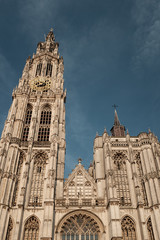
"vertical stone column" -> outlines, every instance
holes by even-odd
[[[9,109],[7,120],[6,120],[4,128],[2,134],[1,141],[1,145],[0,160],[0,168],[3,172],[5,167],[5,166],[7,162],[6,159],[7,154],[9,146],[9,143],[12,135],[13,129],[13,125],[15,117],[17,111],[18,101],[16,98],[14,98],[10,110]]]
[[[103,142],[102,141],[102,137],[96,136],[94,143],[94,153],[95,169],[96,176],[97,188],[97,197],[100,198],[104,198],[105,186],[105,172],[104,165],[103,150],[102,146]]]
[[[108,215],[107,213],[108,223],[109,235],[109,239],[115,240],[119,240],[122,239],[122,235],[120,219],[119,202],[117,198],[117,192],[114,177],[114,170],[112,160],[111,154],[112,156],[112,150],[109,137],[108,135],[104,133],[106,135],[104,139],[104,143],[103,148],[104,152],[105,164],[106,182],[106,186],[107,204],[107,209]]]

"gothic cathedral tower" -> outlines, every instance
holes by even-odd
[[[64,170],[66,142],[65,137],[65,105],[66,93],[63,88],[63,58],[59,56],[58,45],[55,41],[52,29],[48,34],[44,42],[38,43],[36,54],[27,59],[18,87],[13,92],[13,101],[6,120],[0,143],[0,240],[160,240],[160,144],[156,136],[150,131],[141,133],[137,136],[132,136],[125,132],[125,127],[120,124],[116,110],[114,123],[109,136],[105,128],[103,136],[96,135],[93,148],[93,161],[87,171],[79,159],[78,163],[64,183]]]
[[[59,56],[58,49],[59,44],[55,40],[52,29],[46,37],[45,42],[38,43],[36,52],[32,58],[27,59],[18,87],[13,92],[13,101],[7,117],[2,135],[0,146],[0,182],[0,219],[2,220],[0,226],[0,240],[39,239],[39,225],[38,218],[43,224],[41,226],[41,240],[48,240],[53,239],[54,223],[55,195],[59,198],[63,196],[63,192],[65,148],[65,106],[66,92],[63,88],[63,72],[64,68],[63,63],[63,58]]]

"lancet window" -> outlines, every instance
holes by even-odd
[[[152,226],[151,220],[150,217],[147,223],[147,227],[149,238],[149,240],[155,240]]]
[[[138,239],[136,237],[136,232],[135,225],[134,221],[129,217],[127,216],[124,218],[123,219],[121,223],[122,233],[123,240],[134,240]]]
[[[33,172],[31,186],[29,202],[29,206],[33,206],[35,207],[40,206],[38,207],[42,206],[44,182],[44,178],[46,163],[46,155],[44,153],[40,153],[35,157],[34,161]]]
[[[17,203],[18,192],[19,190],[20,179],[22,168],[23,160],[23,156],[21,152],[19,159],[17,169],[16,176],[16,180],[14,190],[12,202],[12,204],[14,207]]]
[[[50,130],[51,116],[52,113],[51,112],[50,107],[46,107],[42,110],[41,114],[40,123],[38,135],[38,141],[49,141]]]
[[[29,218],[26,223],[24,227],[24,235],[23,240],[38,240],[39,238],[39,223],[36,217],[33,216]]]
[[[89,216],[80,214],[78,214],[73,216],[72,216],[65,221],[61,228],[61,239],[64,240],[97,240],[99,239],[100,229],[97,223],[94,219]]]
[[[139,178],[140,184],[140,193],[142,194],[142,198],[143,198],[144,205],[147,205],[148,204],[146,191],[145,188],[145,184],[143,178],[143,173],[141,161],[140,157],[140,153],[139,152],[136,156],[136,164]]]
[[[42,63],[39,63],[37,66],[36,72],[36,76],[40,76],[41,75],[42,67]]]
[[[29,140],[28,139],[29,132],[31,119],[32,115],[32,107],[33,106],[29,105],[28,104],[25,118],[25,122],[24,127],[22,140],[25,141]]]
[[[130,194],[129,186],[127,173],[126,162],[126,156],[122,152],[118,152],[114,155],[113,160],[114,158],[114,169],[115,181],[117,190],[117,194],[120,205],[124,206],[125,205],[131,205],[131,201]]]
[[[52,64],[51,63],[47,63],[46,76],[47,76],[51,77],[52,75]]]
[[[12,235],[13,223],[10,217],[9,219],[8,226],[5,240],[11,240]]]

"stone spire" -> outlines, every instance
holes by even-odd
[[[115,109],[114,124],[110,131],[111,131],[112,135],[112,136],[117,137],[125,137],[125,127],[122,125],[120,123],[116,109]]]
[[[120,126],[120,122],[118,118],[118,115],[116,109],[115,110],[114,124],[116,126]]]

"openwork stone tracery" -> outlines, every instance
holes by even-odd
[[[26,240],[38,240],[39,238],[38,239],[39,233],[39,223],[36,217],[34,216],[33,216],[29,218],[26,223],[24,227],[24,235],[23,239]]]
[[[147,227],[149,238],[149,240],[155,240],[152,226],[151,219],[150,217],[147,223]]]
[[[32,106],[29,104],[28,103],[26,114],[24,127],[22,140],[25,141],[29,140],[28,139],[30,126],[32,114]]]
[[[135,240],[137,239],[136,236],[135,224],[133,220],[130,217],[126,216],[127,217],[124,217],[121,224],[122,230],[122,234],[123,240]]]
[[[49,141],[50,130],[51,116],[52,112],[51,111],[50,106],[46,105],[48,106],[45,106],[41,112],[40,124],[39,128],[38,137],[38,141]]]
[[[126,155],[122,152],[116,152],[113,156],[114,166],[114,170],[115,180],[117,191],[118,198],[120,205],[131,205],[131,201],[129,187],[127,172],[126,161]]]
[[[145,185],[143,177],[144,173],[143,175],[142,165],[140,157],[140,153],[138,153],[140,152],[136,153],[135,157],[136,167],[137,170],[140,183],[139,189],[140,187],[140,192],[142,195],[142,197],[144,205],[147,205],[148,204],[146,191],[145,189]]]
[[[64,195],[70,198],[81,198],[79,197],[85,198],[89,198],[93,197],[94,193],[94,187],[92,182],[86,177],[85,172],[81,169],[80,169],[74,174],[74,178],[71,179],[65,187],[65,191]]]
[[[61,234],[62,240],[98,240],[99,234],[100,234],[100,230],[99,226],[95,220],[89,216],[80,214],[78,214],[68,218],[63,224],[61,228]]]
[[[24,153],[21,152],[20,155],[17,168],[16,176],[16,180],[14,190],[12,201],[12,205],[15,206],[17,204],[17,200],[19,188],[21,174],[23,161],[24,159]]]
[[[44,185],[44,180],[45,168],[47,159],[47,155],[45,153],[41,152],[36,155],[34,160],[33,173],[31,187],[29,203],[29,206],[34,206],[34,207],[38,206],[42,206],[43,193]]]
[[[9,220],[8,225],[7,232],[5,240],[11,240],[12,235],[10,234],[12,234],[13,224],[12,220],[10,217]]]

